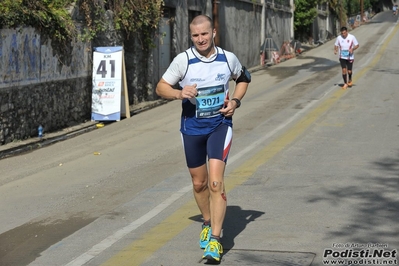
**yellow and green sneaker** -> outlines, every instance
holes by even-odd
[[[202,225],[202,230],[200,234],[200,238],[199,243],[201,249],[205,249],[208,244],[210,240],[211,234],[211,230],[212,232],[210,225]]]
[[[220,242],[215,239],[212,238],[209,242],[204,251],[204,254],[202,258],[219,262],[221,258],[221,254],[223,253],[223,248]]]

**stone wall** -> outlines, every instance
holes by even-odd
[[[64,48],[53,45],[48,39],[44,39],[35,29],[27,27],[16,29],[0,29],[0,145],[37,136],[37,129],[40,124],[44,127],[44,132],[54,132],[67,127],[91,120],[92,66],[92,47],[90,43],[75,42]],[[108,35],[100,37],[93,42],[93,46],[125,46],[125,64],[128,87],[129,104],[132,105],[156,99],[154,89],[156,84],[154,79],[152,57],[144,52],[141,43],[138,38],[131,37],[123,41],[117,36],[108,36],[112,31],[108,31]]]
[[[91,108],[91,63],[90,58],[91,50],[89,45],[82,43],[74,43],[69,47],[70,51],[66,51],[67,56],[61,56],[58,50],[63,47],[52,47],[51,41],[43,39],[34,28],[19,28],[17,29],[0,29],[0,145],[37,136],[37,128],[41,124],[47,132],[54,131],[83,121],[90,120]]]
[[[91,76],[79,78],[73,78],[65,80],[52,81],[0,89],[0,143],[5,144],[17,140],[21,140],[38,136],[37,130],[39,125],[43,125],[44,133],[53,131],[90,120],[91,108]]]

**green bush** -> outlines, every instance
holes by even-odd
[[[152,34],[157,27],[162,15],[162,0],[106,0],[102,1],[90,0],[1,0],[0,5],[0,28],[15,28],[23,26],[32,26],[41,32],[57,42],[67,44],[73,39],[79,36],[84,40],[88,41],[96,37],[98,33],[105,30],[104,18],[105,10],[111,10],[114,14],[114,28],[124,33],[128,39],[130,33],[136,33],[140,32],[144,39],[144,44],[148,45],[151,44]],[[84,35],[78,35],[76,28],[68,9],[71,5],[76,5],[85,18],[86,27]]]
[[[44,32],[53,39],[60,41],[69,40],[76,35],[75,27],[70,15],[67,10],[66,7],[75,1],[73,0],[2,0],[0,3],[0,28],[15,28],[23,26],[31,26],[37,29],[41,32]]]

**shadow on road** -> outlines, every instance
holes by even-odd
[[[252,210],[244,210],[239,206],[227,206],[226,214],[223,227],[223,231],[222,242],[225,255],[228,251],[234,247],[234,240],[246,227],[250,223],[254,221],[258,218],[264,214],[264,212]],[[202,215],[191,216],[190,219],[195,221],[202,222]]]
[[[354,178],[356,182],[351,181],[351,185],[345,185],[343,182],[341,186],[330,188],[326,187],[320,194],[324,196],[309,198],[308,202],[312,203],[324,201],[328,201],[330,205],[336,205],[355,204],[354,211],[351,218],[347,223],[343,223],[338,230],[334,230],[328,233],[326,238],[333,237],[338,237],[343,239],[349,243],[360,243],[365,244],[369,243],[394,244],[398,245],[399,226],[398,222],[399,204],[398,187],[399,189],[399,153],[397,158],[384,158],[379,161],[371,162],[369,169],[363,169],[370,173],[366,176],[348,177],[346,178]],[[397,246],[389,248],[399,248]]]

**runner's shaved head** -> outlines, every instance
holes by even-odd
[[[196,25],[201,24],[205,22],[209,22],[211,26],[212,30],[213,28],[213,23],[212,19],[208,16],[204,15],[199,15],[197,16],[192,20],[191,25]]]

